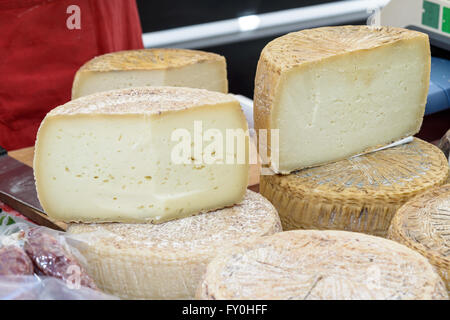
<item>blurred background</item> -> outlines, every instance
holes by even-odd
[[[450,126],[450,48],[449,34],[450,30],[449,0],[307,0],[260,0],[214,1],[205,0],[187,1],[180,0],[160,2],[137,0],[137,4],[143,32],[144,47],[171,47],[197,49],[218,53],[226,57],[230,92],[253,98],[254,80],[257,63],[261,51],[268,42],[283,34],[307,28],[336,25],[380,23],[374,15],[382,16],[382,24],[406,27],[426,32],[430,35],[432,57],[432,77],[424,124],[418,136],[429,141],[437,140]]]
[[[212,1],[208,0],[155,2],[146,0],[137,0],[140,18],[144,36],[144,46],[149,47],[174,47],[206,50],[226,56],[228,66],[229,88],[230,92],[244,95],[251,98],[253,94],[253,85],[257,62],[261,51],[266,44],[273,39],[285,33],[321,25],[366,24],[369,13],[366,8],[371,4],[380,6],[389,1],[357,1],[303,0],[251,0],[229,1]],[[250,30],[254,28],[260,28],[264,23],[269,24],[262,30]],[[197,30],[189,30],[193,25],[197,25]],[[312,14],[311,5],[317,11]],[[172,33],[163,31],[172,28]],[[339,6],[341,12],[336,12]]]

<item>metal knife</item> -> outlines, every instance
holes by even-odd
[[[9,156],[8,155],[6,150],[0,146],[0,201],[4,202],[7,205],[16,210],[37,224],[58,230],[64,230],[64,224],[51,221],[42,208],[38,199],[36,189],[33,171],[32,168],[24,164]]]

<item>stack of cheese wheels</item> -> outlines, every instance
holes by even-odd
[[[431,264],[435,266],[437,270],[446,283],[447,289],[450,293],[450,187],[450,183],[441,187],[435,188],[414,198],[401,207],[393,218],[389,231],[389,238],[397,241],[417,251],[427,258]]]
[[[248,172],[247,123],[238,101],[230,95],[201,89],[178,87],[141,87],[101,92],[76,99],[51,111],[42,122],[37,138],[34,163],[38,196],[45,211],[53,219],[72,223],[67,231],[78,240],[73,242],[85,258],[86,268],[99,287],[109,293],[125,298],[164,299],[188,299],[193,297],[206,265],[221,248],[256,237],[268,235],[282,230],[278,215],[271,203],[259,194],[247,190]],[[234,141],[241,139],[243,148],[237,147],[230,151],[222,140],[201,148],[203,133],[212,131],[217,139],[225,139],[229,130],[236,130],[240,135],[233,135]]]
[[[220,254],[208,265],[206,273],[197,293],[197,297],[201,299],[334,299],[448,299],[447,291],[442,280],[427,259],[415,251],[393,241],[360,233],[340,231],[297,230],[283,232],[235,247]]]
[[[72,99],[98,92],[132,87],[151,86],[169,86],[198,88],[227,93],[228,86],[225,57],[216,54],[202,51],[182,49],[155,48],[151,49],[134,50],[115,52],[96,57],[83,65],[78,71],[75,76],[72,89]]]
[[[276,211],[271,203],[255,192],[247,191],[243,202],[235,206],[208,213],[155,225],[149,224],[129,224],[117,223],[95,224],[73,224],[69,226],[68,233],[76,239],[77,247],[86,259],[87,263],[86,267],[90,275],[94,277],[98,286],[107,292],[128,299],[194,299],[195,291],[209,261],[226,247],[281,231],[281,225]]]
[[[284,230],[301,229],[337,229],[367,233],[380,236],[386,236],[391,220],[398,208],[415,195],[445,183],[448,175],[448,167],[445,157],[438,148],[419,139],[415,138],[413,142],[322,166],[301,170],[288,175],[273,175],[261,176],[260,187],[260,192],[275,205],[280,215]]]

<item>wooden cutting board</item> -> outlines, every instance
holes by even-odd
[[[33,166],[34,147],[30,147],[26,148],[20,149],[8,152],[8,155],[25,164],[31,167]],[[259,182],[260,164],[256,165],[251,165],[249,172],[249,189],[258,192],[259,190]],[[64,230],[65,230],[67,226],[65,223],[52,221],[56,224]],[[50,221],[48,217],[44,215],[41,215],[41,218],[46,219]]]

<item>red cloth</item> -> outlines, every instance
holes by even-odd
[[[132,0],[0,0],[0,145],[9,150],[33,145],[39,124],[49,110],[70,100],[72,83],[75,72],[83,64],[95,56],[114,51],[143,48],[142,33],[136,3]],[[80,7],[80,29],[68,29],[66,21],[74,13],[67,13],[67,8],[74,4]]]

